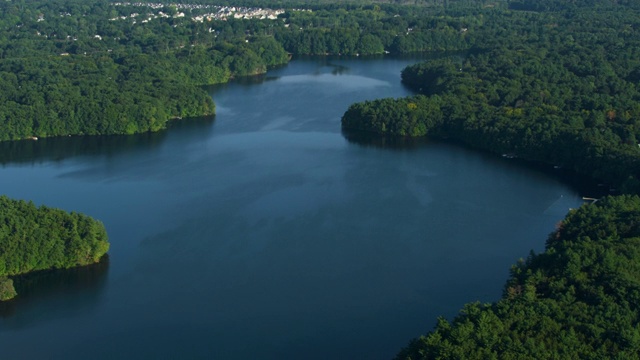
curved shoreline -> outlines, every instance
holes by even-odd
[[[110,246],[104,225],[88,216],[73,212],[69,212],[44,206],[37,207],[33,203],[20,200],[12,200],[5,196],[0,196],[0,247],[4,250],[0,252],[0,301],[9,300],[17,295],[11,277],[54,269],[65,269],[97,263],[108,251]]]

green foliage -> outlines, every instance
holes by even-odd
[[[355,104],[351,105],[341,120],[344,128],[378,132],[384,134],[407,136],[425,136],[428,131],[441,125],[443,115],[437,98],[429,98],[420,95],[402,99],[384,99]]]
[[[0,28],[4,30],[0,43],[0,99],[3,105],[0,111],[0,141],[40,137],[78,135],[129,134],[162,130],[170,119],[214,114],[215,107],[209,95],[198,86],[225,82],[235,76],[245,76],[265,72],[267,67],[287,63],[289,56],[274,38],[266,33],[247,35],[248,29],[257,24],[250,22],[228,21],[243,28],[227,28],[228,23],[218,22],[215,27],[181,18],[160,18],[150,22],[132,15],[142,10],[138,7],[118,7],[103,1],[84,2],[62,1],[20,3],[0,2]],[[114,20],[119,16],[128,16],[131,20]]]
[[[0,82],[0,141],[44,137],[74,135],[129,134],[162,130],[170,119],[213,114],[215,107],[209,95],[198,86],[225,82],[234,77],[264,73],[269,67],[287,63],[291,54],[330,54],[357,55],[469,49],[475,38],[467,35],[484,22],[475,13],[481,4],[474,1],[441,2],[436,0],[419,1],[419,6],[404,6],[393,4],[365,4],[359,1],[334,3],[322,0],[300,3],[274,0],[271,5],[287,6],[287,11],[275,20],[237,19],[193,21],[192,17],[216,11],[209,7],[178,10],[171,6],[162,7],[163,16],[158,16],[160,11],[140,3],[116,5],[102,0],[82,1],[72,0],[36,1],[25,2],[0,1]],[[423,123],[403,128],[407,134],[420,135],[426,132]],[[241,1],[232,5],[268,6],[256,1]],[[458,11],[463,4],[474,11]],[[312,11],[293,10],[302,7]]]
[[[628,359],[640,359],[640,333],[637,326],[640,319],[640,228],[637,221],[640,217],[640,198],[636,196],[609,197],[571,212],[550,236],[544,253],[532,256],[513,267],[502,299],[493,305],[470,304],[466,306],[459,316],[451,323],[441,319],[433,332],[414,341],[398,355],[396,359],[424,359],[447,358],[484,359],[490,358],[517,359],[578,358],[583,359],[623,358]]]
[[[510,12],[487,12],[483,18],[485,26],[469,35],[475,47],[466,59],[457,61],[448,59],[436,60],[408,67],[402,71],[403,83],[428,97],[418,103],[417,113],[422,111],[430,115],[410,120],[405,109],[406,99],[388,100],[352,106],[343,118],[343,127],[407,136],[430,134],[463,142],[475,147],[498,153],[513,153],[525,159],[563,166],[626,191],[640,191],[640,116],[638,79],[640,36],[628,29],[640,26],[639,18],[622,7],[613,7],[604,15],[589,9],[577,10],[563,17],[553,13]],[[380,121],[380,111],[385,111],[384,121]]]
[[[16,292],[13,284],[13,280],[6,277],[0,277],[0,301],[4,301],[9,300],[17,296],[17,292]]]
[[[402,99],[384,99],[351,105],[341,120],[344,128],[404,136],[422,136],[426,134],[455,140],[496,153],[511,153],[526,159],[562,165],[584,175],[612,184],[627,193],[640,193],[640,112],[639,63],[640,35],[633,30],[640,26],[636,3],[592,0],[566,3],[558,0],[530,1],[511,2],[512,8],[543,12],[482,11],[482,26],[469,32],[466,39],[473,47],[468,57],[460,61],[444,59],[410,66],[402,71],[402,81],[421,95]],[[604,199],[571,212],[548,239],[545,253],[530,256],[513,267],[502,299],[493,304],[468,304],[452,323],[440,318],[433,332],[414,340],[397,355],[397,359],[539,359],[562,358],[599,359],[640,359],[640,225],[640,200],[639,196],[624,195]]]
[[[39,270],[68,268],[96,263],[108,251],[109,245],[105,228],[101,223],[87,216],[76,213],[68,213],[61,210],[49,208],[44,206],[36,207],[33,203],[22,201],[12,200],[4,196],[0,196],[0,277],[23,274]]]
[[[460,16],[444,15],[439,8],[401,7],[391,5],[350,7],[346,4],[345,9],[323,8],[312,12],[302,11],[287,11],[285,18],[285,27],[274,29],[274,35],[286,50],[294,54],[311,54],[358,55],[380,54],[387,52],[398,54],[425,51],[460,50],[469,48],[470,44],[465,33],[467,28],[477,21],[471,13]]]

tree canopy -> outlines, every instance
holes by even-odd
[[[35,271],[53,269],[63,269],[96,263],[108,251],[109,245],[106,231],[103,224],[85,215],[77,213],[68,213],[64,211],[43,206],[38,207],[30,202],[9,199],[5,196],[0,196],[0,300],[5,300],[11,292],[12,286],[8,276],[24,274]]]
[[[637,326],[640,316],[640,230],[637,221],[640,217],[640,197],[627,195],[606,198],[594,204],[572,211],[549,237],[545,253],[533,254],[513,267],[501,300],[492,304],[469,303],[451,323],[441,318],[432,333],[415,339],[395,359],[445,359],[454,358],[477,359],[548,359],[552,358],[609,359],[640,359],[640,331]]]
[[[493,304],[469,303],[452,322],[440,318],[431,332],[414,340],[397,355],[396,359],[494,359],[601,358],[636,359],[640,357],[639,309],[640,299],[640,234],[638,224],[640,217],[640,156],[639,59],[640,39],[637,3],[593,0],[566,2],[554,0],[510,2],[510,8],[479,10],[483,25],[468,29],[469,56],[462,58],[437,59],[408,67],[402,71],[402,81],[420,95],[397,99],[383,99],[353,104],[343,116],[342,125],[347,130],[378,132],[386,136],[431,136],[453,140],[496,153],[561,166],[610,186],[627,195],[608,197],[570,212],[547,241],[545,253],[531,255],[513,267],[502,298]]]
[[[352,105],[343,118],[343,127],[404,136],[423,136],[427,134],[456,140],[496,153],[511,153],[525,159],[562,166],[626,191],[640,191],[640,113],[638,80],[640,37],[633,29],[640,26],[636,13],[618,5],[604,13],[593,11],[589,8],[563,13],[536,13],[515,11],[489,12],[484,15],[485,26],[470,35],[478,40],[465,59],[442,59],[414,65],[402,70],[402,82],[422,95],[404,99],[388,99]]]
[[[423,6],[411,7],[389,4],[376,5],[353,2],[341,4],[319,1],[303,4],[274,1],[271,5],[285,7],[277,10],[245,7],[266,5],[248,1],[232,4],[225,2],[215,5],[199,2],[178,2],[171,6],[152,3],[114,3],[103,0],[81,1],[75,0],[31,1],[8,1],[0,3],[0,100],[4,104],[0,111],[0,141],[56,136],[126,134],[157,131],[165,128],[169,120],[215,113],[214,103],[201,85],[227,82],[230,78],[264,73],[270,67],[287,63],[292,55],[328,54],[359,55],[439,50],[456,50],[469,48],[463,28],[479,24],[472,15],[446,15],[438,1],[426,1]]]

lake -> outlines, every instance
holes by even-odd
[[[339,119],[352,102],[410,95],[400,82],[400,69],[419,60],[415,58],[385,59],[309,58],[296,60],[263,76],[208,88],[218,107],[215,118],[181,120],[162,133],[107,137],[74,137],[0,144],[0,190],[8,196],[90,215],[104,222],[112,244],[107,262],[85,269],[51,273],[16,280],[19,298],[0,307],[0,346],[4,358],[71,358],[389,359],[411,340],[433,328],[439,315],[452,319],[466,302],[498,300],[511,265],[534,250],[542,251],[547,236],[568,210],[582,204],[578,191],[552,174],[511,160],[436,141],[402,142],[342,134]]]

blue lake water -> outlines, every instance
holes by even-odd
[[[389,359],[412,338],[431,330],[440,314],[451,319],[465,302],[498,300],[511,265],[534,249],[541,252],[547,235],[570,208],[582,204],[578,192],[555,177],[513,161],[448,144],[429,141],[396,144],[347,138],[340,130],[340,117],[352,102],[411,94],[400,84],[400,70],[418,59],[324,59],[298,59],[259,78],[241,80],[209,89],[218,107],[215,119],[182,120],[165,132],[127,137],[71,138],[0,144],[0,193],[90,215],[104,222],[111,241],[109,261],[89,269],[50,274],[18,282],[20,296],[14,303],[0,307],[0,346],[4,358],[71,358],[364,359]]]

